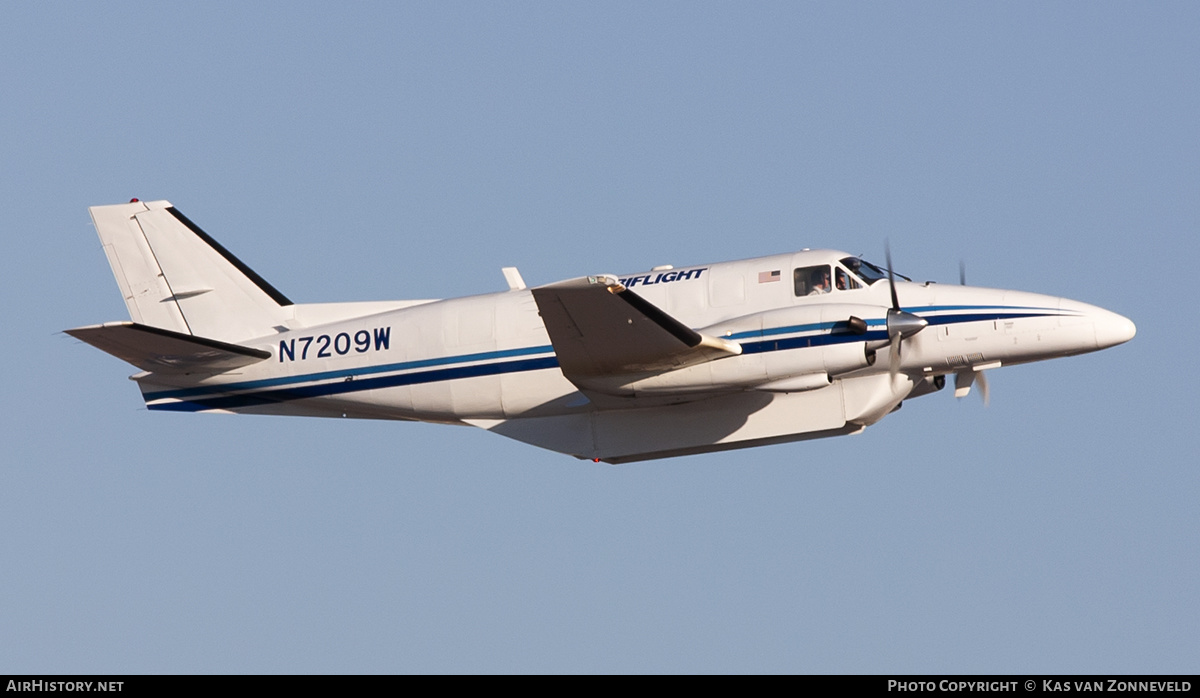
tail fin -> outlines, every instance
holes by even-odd
[[[235,342],[265,335],[289,319],[292,302],[195,225],[167,201],[133,203],[93,207],[89,210],[132,319],[146,326],[228,342]]]

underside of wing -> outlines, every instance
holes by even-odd
[[[706,336],[694,330],[621,285],[615,277],[604,275],[571,280],[531,289],[564,375],[581,388],[594,388],[598,379],[609,379],[616,376],[651,375],[740,354],[740,345],[720,338]]]
[[[272,356],[269,351],[194,336],[132,322],[115,322],[64,330],[68,334],[146,371],[161,373],[179,374],[200,372],[213,373],[226,371],[262,361]]]
[[[600,460],[615,464],[743,448],[854,433],[865,428],[860,424],[846,423],[842,389],[833,385],[824,389],[790,394],[744,391],[671,406],[646,407],[502,420],[468,420],[471,424],[506,437],[580,458]]]

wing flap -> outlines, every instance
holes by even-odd
[[[201,372],[221,372],[259,362],[272,356],[269,351],[194,336],[132,322],[115,322],[64,330],[70,335],[146,371],[177,374]]]
[[[615,277],[603,275],[570,280],[531,289],[564,374],[578,384],[594,377],[609,377],[619,375],[659,373],[742,353],[740,345],[720,338],[706,336],[692,329],[620,284]]]

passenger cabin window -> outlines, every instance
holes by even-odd
[[[826,265],[794,268],[794,289],[796,297],[825,294],[831,291],[830,274],[830,266]]]

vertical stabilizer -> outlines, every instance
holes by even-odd
[[[285,324],[291,315],[289,300],[179,212],[167,200],[94,207],[89,209],[132,319],[143,325],[230,342],[235,342],[269,334],[274,327]]]
[[[191,333],[177,304],[171,300],[172,294],[154,255],[134,216],[148,209],[141,201],[127,204],[91,207],[89,211],[132,320],[144,325],[185,333]]]

